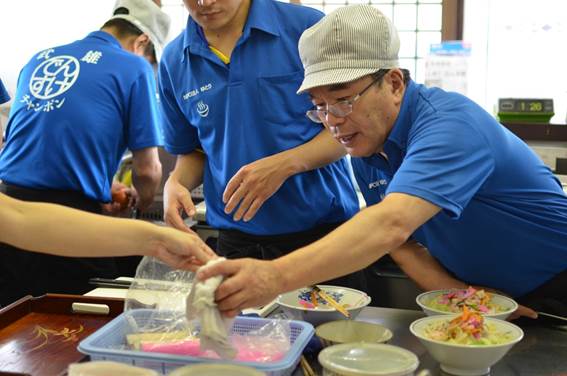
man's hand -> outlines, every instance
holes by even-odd
[[[252,219],[263,204],[268,199],[281,187],[284,182],[290,175],[282,165],[281,159],[277,154],[272,156],[266,157],[244,166],[231,178],[223,194],[223,202],[226,204],[225,209],[225,213],[230,214],[238,207],[236,211],[233,215],[233,219],[237,221],[241,220],[248,221]]]
[[[232,317],[236,316],[242,309],[260,306],[271,302],[280,292],[279,288],[282,277],[272,261],[266,261],[246,258],[235,260],[226,260],[210,266],[198,272],[196,277],[201,281],[219,274],[225,276],[225,280],[221,284],[216,291],[215,298],[219,309],[225,316]]]
[[[512,313],[507,319],[508,320],[513,320],[522,317],[526,317],[534,319],[537,319],[538,315],[537,312],[528,307],[520,305],[519,305],[517,310]]]
[[[196,234],[185,232],[170,228],[164,227],[160,227],[160,240],[156,246],[154,256],[160,259],[175,269],[187,269],[195,272],[201,266],[211,259],[218,257]]]
[[[110,203],[101,205],[103,214],[112,216],[123,217],[130,217],[133,209],[137,205],[138,197],[136,190],[121,183],[114,180],[111,187],[111,194],[112,200]]]
[[[171,175],[166,182],[164,188],[163,198],[164,200],[164,219],[167,224],[182,231],[193,232],[183,221],[182,214],[184,212],[190,217],[194,217],[196,210],[189,191],[186,187],[181,184]]]

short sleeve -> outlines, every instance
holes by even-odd
[[[159,100],[161,112],[162,125],[164,134],[164,147],[170,153],[176,155],[189,153],[200,146],[197,130],[192,124],[190,124],[180,108],[175,96],[175,88],[170,74],[166,64],[162,61],[160,65],[158,78],[159,88]]]
[[[130,150],[138,150],[149,147],[160,146],[163,144],[159,120],[156,96],[156,84],[149,64],[146,69],[132,85],[128,108],[127,131],[127,145]]]
[[[428,124],[424,124],[411,134],[408,140],[408,146],[404,160],[389,185],[387,193],[397,192],[404,193],[419,197],[430,202],[446,211],[452,218],[459,218],[464,208],[490,176],[494,169],[494,159],[489,144],[482,134],[471,124],[463,123],[463,120],[446,116],[441,119],[437,118],[430,120]]]

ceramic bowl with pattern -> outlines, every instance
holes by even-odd
[[[301,320],[306,321],[316,326],[323,323],[336,320],[343,320],[347,318],[319,296],[313,294],[313,289],[308,287],[281,294],[276,300],[290,319]],[[358,290],[344,287],[327,285],[317,285],[322,291],[331,297],[349,313],[350,319],[354,319],[360,312],[365,307],[370,303],[371,299],[366,293]]]

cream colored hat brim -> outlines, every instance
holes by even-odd
[[[313,88],[323,86],[346,83],[354,81],[367,75],[373,74],[379,70],[378,68],[368,69],[370,68],[360,68],[358,69],[333,69],[316,72],[306,75],[300,87],[297,92],[297,94],[301,94],[306,91]]]

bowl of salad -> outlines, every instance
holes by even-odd
[[[358,290],[339,286],[325,285],[318,285],[315,287],[308,287],[302,288],[286,293],[280,295],[276,301],[283,309],[286,315],[289,319],[302,320],[310,323],[315,326],[334,320],[353,319],[359,314],[362,309],[370,303],[371,299],[365,292]],[[332,302],[327,301],[330,298]]]
[[[428,316],[444,314],[457,314],[462,312],[465,306],[469,310],[477,312],[485,316],[504,320],[518,308],[518,304],[512,299],[502,295],[496,294],[480,289],[470,288],[464,289],[435,290],[423,293],[416,297],[416,302]]]
[[[410,326],[411,333],[417,337],[434,359],[439,362],[442,370],[449,374],[468,376],[489,374],[491,366],[498,362],[511,348],[523,338],[524,334],[521,328],[509,322],[485,316],[464,308],[462,313],[458,315],[440,315],[424,317],[413,322]]]

